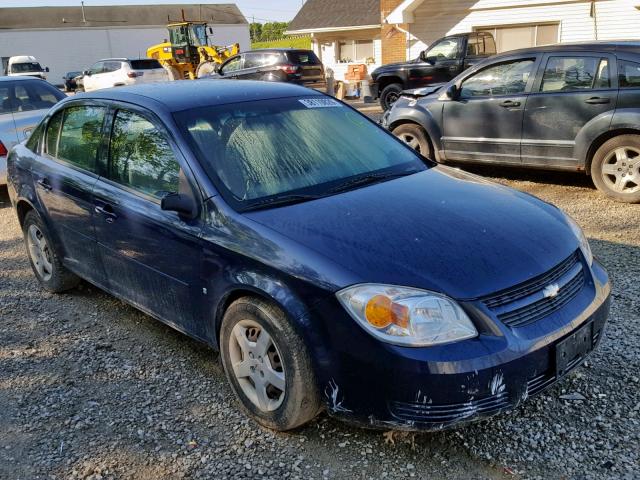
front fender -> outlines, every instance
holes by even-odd
[[[407,99],[397,101],[391,110],[386,122],[386,126],[390,132],[398,126],[404,123],[414,123],[419,125],[425,129],[432,143],[436,160],[440,161],[440,152],[442,148],[441,138],[442,132],[439,122],[434,117],[433,113],[418,102]]]

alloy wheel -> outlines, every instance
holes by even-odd
[[[418,152],[421,153],[421,148],[420,143],[417,137],[413,135],[407,133],[403,133],[399,135],[400,139],[412,148]]]
[[[619,147],[614,150],[607,156],[602,164],[602,179],[609,188],[616,192],[625,194],[634,193],[640,191],[640,150],[632,147]]]
[[[33,224],[29,226],[27,238],[28,247],[31,259],[35,268],[39,275],[44,281],[48,281],[51,279],[53,272],[52,256],[51,251],[45,237],[37,226]]]
[[[284,401],[286,386],[284,367],[280,353],[272,338],[262,326],[253,320],[242,320],[233,327],[232,333],[229,337],[229,354],[233,372],[244,394],[256,407],[265,412],[270,412],[279,408]]]

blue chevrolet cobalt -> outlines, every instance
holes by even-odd
[[[8,164],[10,198],[18,216],[34,274],[46,291],[68,291],[83,279],[177,329],[220,350],[225,372],[243,410],[262,425],[285,431],[310,421],[322,410],[349,421],[385,428],[436,430],[512,408],[556,382],[585,359],[601,339],[609,308],[610,285],[606,271],[593,257],[583,233],[573,220],[555,207],[533,197],[428,160],[348,106],[318,92],[287,84],[206,80],[121,88],[71,97],[54,106],[27,142],[12,149]]]

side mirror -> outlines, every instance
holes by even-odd
[[[197,206],[195,201],[188,195],[177,193],[169,193],[161,199],[161,208],[162,210],[175,212],[188,219],[194,219],[197,215]]]
[[[452,100],[456,100],[458,99],[460,94],[460,90],[456,84],[455,83],[450,85],[446,89],[445,93],[448,98]]]
[[[50,72],[50,71],[49,67],[45,67],[45,72],[48,72],[46,73]]]

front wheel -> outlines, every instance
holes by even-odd
[[[390,109],[393,105],[400,97],[400,95],[403,89],[401,84],[393,83],[394,84],[387,85],[382,91],[380,95],[380,105],[385,111]]]
[[[416,124],[402,124],[394,129],[392,133],[419,153],[428,158],[434,159],[430,141],[426,132],[422,127]]]
[[[640,203],[640,135],[622,135],[613,138],[604,143],[595,153],[591,166],[591,175],[594,183],[599,190],[616,201],[627,203]]]
[[[233,302],[224,315],[221,328],[220,339],[221,358],[226,375],[245,412],[263,426],[280,431],[291,430],[313,419],[320,410],[320,401],[311,360],[306,345],[280,309],[260,299],[247,297]]]

